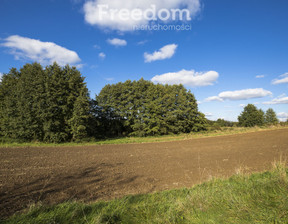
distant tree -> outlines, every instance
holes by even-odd
[[[244,110],[240,115],[238,118],[239,124],[240,126],[247,127],[252,127],[257,125],[260,126],[264,124],[264,112],[260,109],[259,111],[256,106],[252,104],[248,104],[244,109]]]
[[[229,121],[222,119],[219,118],[215,123],[221,127],[233,127],[235,124],[235,122]]]
[[[272,108],[270,108],[266,111],[265,116],[265,123],[268,124],[275,124],[279,123],[279,121],[275,112]]]

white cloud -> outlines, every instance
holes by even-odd
[[[150,80],[155,83],[168,84],[172,85],[175,84],[181,84],[186,85],[192,87],[213,85],[217,80],[219,76],[218,72],[213,71],[203,72],[196,72],[193,70],[180,70],[182,71],[172,73],[168,73],[160,75],[156,75]]]
[[[144,54],[145,61],[146,63],[149,62],[160,60],[168,59],[172,57],[175,53],[178,46],[179,45],[174,44],[170,44],[163,47],[158,51],[156,51],[152,54],[150,54],[146,52]]]
[[[288,113],[284,112],[281,112],[276,115],[280,118],[287,118],[288,117]]]
[[[212,114],[213,113],[207,112],[203,114],[207,117],[212,117],[214,115]]]
[[[279,104],[288,104],[288,97],[286,95],[282,95],[276,98],[271,101],[266,102],[262,103],[268,105]]]
[[[219,101],[230,100],[234,101],[241,100],[245,100],[255,98],[261,98],[267,96],[272,95],[272,92],[265,90],[261,88],[256,88],[258,89],[247,89],[235,91],[231,91],[221,92],[218,96],[214,96],[206,98],[205,100],[206,102],[211,101]]]
[[[203,101],[209,102],[212,101],[216,101],[223,102],[224,100],[218,96],[212,96],[207,98]]]
[[[106,54],[102,52],[100,53],[99,54],[99,58],[104,59],[106,58]]]
[[[143,25],[148,25],[157,20],[159,13],[164,9],[169,11],[170,13],[172,9],[185,9],[186,13],[183,14],[183,18],[186,18],[188,14],[192,19],[201,9],[200,0],[147,0],[143,1],[131,0],[89,0],[84,4],[83,8],[85,16],[85,20],[88,24],[97,26],[101,28],[122,31],[132,31],[136,26]],[[180,20],[179,13],[175,20]],[[144,13],[146,9],[148,13]],[[152,7],[154,4],[155,8]]]
[[[110,82],[115,80],[115,78],[105,78],[105,80]]]
[[[281,113],[277,113],[277,117],[278,117],[280,121],[287,121],[288,117],[288,113],[286,112],[279,112]]]
[[[115,38],[113,39],[108,39],[107,42],[112,45],[117,46],[126,46],[127,45],[127,41],[122,39]]]
[[[2,80],[3,72],[2,74],[0,71],[0,83]]]
[[[136,44],[139,45],[144,45],[149,41],[147,40],[142,40],[144,41],[140,41]]]
[[[273,86],[274,85],[288,83],[288,73],[285,73],[285,74],[278,76],[282,79],[276,79],[272,81]]]
[[[266,76],[264,75],[257,75],[256,78],[264,78]]]
[[[40,63],[44,65],[53,64],[51,63],[56,62],[62,66],[68,64],[74,64],[80,62],[81,60],[76,52],[67,49],[56,44],[52,42],[43,42],[39,40],[23,37],[16,35],[7,37],[1,45],[10,49],[10,53],[15,56],[16,60],[22,59],[31,61],[35,61]]]

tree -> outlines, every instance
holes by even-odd
[[[131,81],[129,80],[123,83],[119,83],[112,85],[106,85],[101,91],[96,99],[100,106],[107,113],[108,111],[112,111],[113,115],[121,119],[123,123],[124,131],[130,135],[135,136],[160,135],[172,133],[188,133],[192,131],[200,131],[206,129],[206,120],[204,115],[198,111],[198,108],[196,100],[193,94],[185,89],[183,85],[156,85],[149,81],[142,79],[138,81]]]
[[[244,109],[244,110],[240,115],[238,118],[239,124],[240,126],[247,127],[253,127],[257,125],[260,126],[264,124],[264,113],[262,110],[258,110],[256,106],[252,104],[248,104]]]
[[[1,103],[0,101],[1,108],[0,117],[1,135],[8,137],[35,140],[41,139],[43,135],[42,129],[41,116],[39,112],[42,102],[44,88],[43,81],[43,76],[44,72],[42,66],[36,63],[31,64],[26,64],[18,71],[13,67],[8,74],[4,75],[0,87]]]
[[[91,116],[89,118],[89,135],[98,138],[114,137],[125,136],[126,134],[124,126],[124,119],[117,115],[116,115],[115,111],[111,108],[108,108],[104,109],[103,107],[99,106],[99,103],[95,100],[91,99],[90,102],[90,112]]]
[[[79,107],[76,101],[81,101],[81,105],[89,105],[89,101],[88,90],[80,73],[75,67],[66,66],[63,68],[56,63],[43,69],[41,65],[37,63],[24,65],[19,71],[13,67],[9,73],[4,75],[0,87],[0,135],[16,139],[33,140],[52,142],[62,142],[70,140],[75,134],[75,125],[78,122],[71,122],[72,117],[74,121],[83,119],[82,111],[79,111]],[[85,106],[88,114],[91,108]],[[87,96],[81,98],[80,96]]]
[[[19,137],[15,131],[17,127],[17,123],[16,119],[18,116],[19,111],[16,106],[17,100],[17,88],[15,88],[17,85],[18,79],[20,78],[20,74],[18,70],[16,68],[12,68],[8,74],[4,74],[0,83],[0,135],[7,137],[15,138]]]
[[[47,79],[45,83],[46,87],[46,106],[42,113],[45,114],[44,119],[44,130],[45,134],[43,140],[50,142],[62,142],[70,140],[73,138],[72,129],[70,121],[73,116],[73,114],[75,103],[81,92],[88,95],[88,90],[81,74],[75,67],[66,66],[62,69],[57,63],[54,64],[46,67],[45,72]],[[89,101],[87,98],[87,104]]]
[[[233,127],[235,123],[236,122],[233,122],[222,119],[219,118],[215,123],[217,126],[222,127]]]
[[[268,124],[275,124],[279,123],[279,119],[278,121],[277,116],[275,112],[272,108],[270,108],[266,111],[265,116],[265,123]]]
[[[88,122],[90,115],[90,110],[89,97],[86,91],[84,89],[77,98],[74,104],[73,115],[71,119],[69,120],[69,124],[71,128],[72,139],[75,141],[80,141],[80,140],[88,137]]]

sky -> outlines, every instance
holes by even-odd
[[[0,77],[14,67],[19,69],[26,63],[38,62],[45,67],[55,61],[62,66],[69,64],[77,67],[85,78],[92,99],[105,85],[130,80],[138,80],[142,77],[155,83],[170,84],[182,84],[194,94],[198,102],[199,110],[205,114],[208,119],[215,120],[219,118],[235,121],[246,105],[251,103],[265,111],[272,107],[280,120],[287,120],[288,114],[288,0],[282,0],[184,0],[60,0],[0,0]]]

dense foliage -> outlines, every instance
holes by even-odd
[[[279,121],[275,112],[272,108],[269,108],[266,112],[265,114],[264,121],[267,124],[275,124],[279,123]]]
[[[74,139],[82,138],[87,136],[87,123],[89,115],[89,101],[88,90],[80,73],[76,68],[67,66],[62,68],[55,63],[43,69],[39,63],[27,64],[19,70],[12,68],[9,73],[4,75],[0,84],[0,135],[16,139],[34,140],[52,142],[62,142]]]
[[[106,85],[97,97],[97,101],[105,113],[112,112],[118,117],[123,120],[123,130],[128,134],[134,136],[142,136],[184,133],[201,131],[206,129],[206,120],[204,115],[198,111],[197,103],[193,94],[181,85],[167,85],[153,84],[152,82],[141,79],[141,80],[133,82],[129,80],[123,83],[119,83],[112,85]]]
[[[206,121],[208,122],[209,130],[222,130],[222,128],[229,128],[237,126],[238,123],[236,122],[228,121],[220,118],[215,121],[210,120]]]
[[[90,99],[84,79],[75,67],[66,66],[62,68],[56,63],[45,68],[37,63],[24,65],[19,71],[13,67],[8,74],[4,74],[0,86],[0,135],[6,137],[14,139],[22,139],[28,141],[63,142],[72,140],[76,141],[89,137],[103,138],[107,137],[132,135],[137,136],[160,135],[172,133],[185,133],[201,131],[206,129],[206,120],[203,114],[198,111],[197,103],[193,94],[181,85],[156,85],[149,81],[141,80],[105,86],[95,100]]]
[[[244,110],[240,115],[238,118],[239,124],[241,126],[247,127],[260,126],[264,124],[264,113],[262,110],[258,110],[256,106],[252,104],[248,104],[244,109]]]
[[[198,111],[197,102],[193,94],[181,85],[165,85],[157,84],[141,79],[137,81],[127,81],[105,86],[95,100],[90,99],[84,78],[76,68],[68,66],[61,67],[56,63],[44,68],[38,63],[24,65],[20,70],[12,68],[8,74],[4,74],[0,83],[0,136],[10,139],[30,141],[58,142],[77,141],[92,137],[97,138],[103,138],[119,136],[147,136],[198,132],[206,129],[210,126],[210,130],[236,126],[237,123],[219,119],[215,121],[208,121],[202,113]],[[240,126],[251,127],[258,125],[279,123],[275,112],[270,108],[265,113],[249,103],[238,118]]]
[[[277,124],[280,122],[279,121],[274,110],[270,108],[264,114],[264,111],[260,109],[256,109],[258,108],[256,106],[252,104],[248,104],[244,109],[244,110],[240,115],[238,118],[239,124],[240,126],[247,127],[259,126],[266,125]]]

